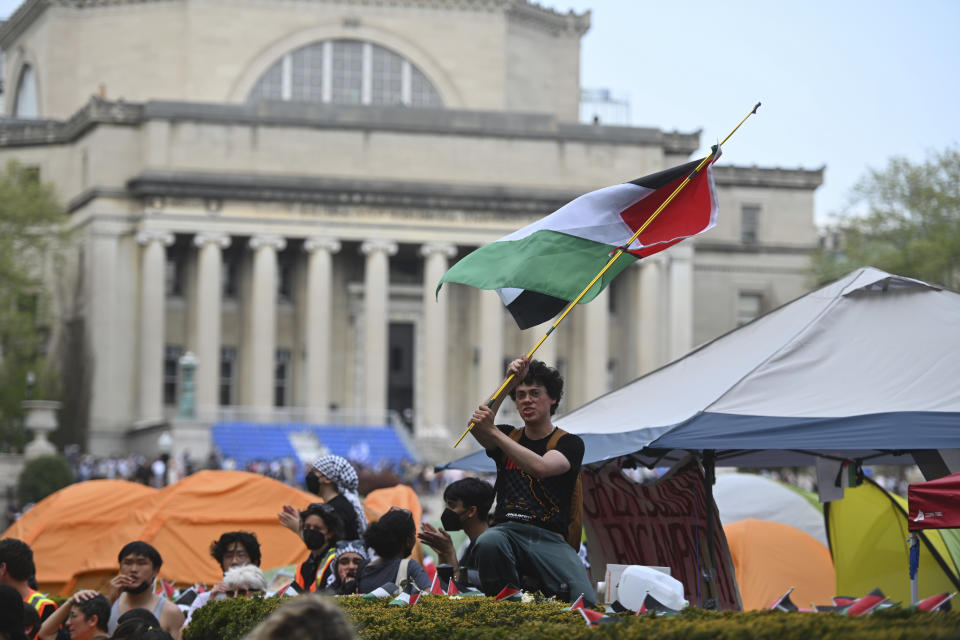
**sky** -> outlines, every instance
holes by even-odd
[[[892,155],[922,161],[932,152],[960,143],[960,0],[807,0],[799,3],[764,0],[669,0],[538,0],[542,4],[563,12],[592,10],[592,27],[581,43],[581,85],[587,88],[605,88],[629,101],[631,124],[685,132],[701,130],[702,151],[723,138],[758,101],[763,105],[725,145],[722,163],[814,169],[826,166],[824,183],[814,195],[817,223],[828,224],[835,213],[847,210],[850,189],[869,168],[883,168]],[[0,16],[7,17],[20,4],[19,0],[0,0]]]
[[[581,43],[581,85],[590,88],[607,88],[629,100],[631,123],[687,132],[702,129],[702,152],[724,137],[759,100],[763,105],[725,145],[722,163],[814,169],[826,166],[824,182],[814,196],[817,223],[828,224],[836,212],[860,210],[849,206],[850,189],[871,168],[884,168],[891,156],[904,156],[914,161],[925,161],[931,152],[960,144],[960,6],[959,0],[808,0],[796,3],[765,0],[672,0],[663,3],[640,0],[548,0],[541,3],[563,12],[592,10],[591,28]]]

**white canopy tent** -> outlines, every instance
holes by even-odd
[[[866,267],[805,295],[698,348],[686,356],[601,397],[556,420],[558,425],[585,438],[585,465],[632,454],[650,463],[666,464],[688,451],[715,451],[719,466],[811,466],[818,456],[864,460],[871,463],[913,464],[917,453],[960,449],[960,294],[919,281]],[[493,470],[483,451],[448,464],[453,468]],[[948,466],[955,451],[942,451]]]

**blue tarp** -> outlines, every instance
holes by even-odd
[[[372,466],[384,462],[392,464],[416,460],[403,441],[391,426],[365,426],[317,425],[298,423],[274,424],[257,424],[240,422],[216,423],[212,428],[213,443],[225,457],[232,457],[240,467],[254,461],[270,461],[288,457],[297,460],[299,456],[290,436],[297,434],[310,434],[331,453]]]

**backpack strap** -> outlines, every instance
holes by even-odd
[[[400,565],[399,565],[395,583],[399,586],[401,586],[403,582],[407,580],[408,574],[408,569],[410,558],[405,558],[400,561]]]

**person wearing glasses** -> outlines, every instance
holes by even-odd
[[[510,363],[507,373],[513,377],[509,393],[523,422],[520,429],[507,425],[495,425],[494,419],[504,396],[492,406],[480,405],[474,413],[472,434],[497,466],[495,524],[477,538],[476,551],[482,589],[488,595],[495,595],[508,584],[521,586],[521,575],[537,582],[543,593],[570,600],[581,594],[588,605],[596,603],[596,597],[579,556],[567,540],[572,519],[578,521],[580,514],[572,513],[584,450],[584,441],[578,436],[558,430],[551,421],[563,394],[563,380],[558,371],[539,361],[520,358]]]
[[[368,526],[363,538],[366,545],[374,550],[376,558],[360,568],[357,577],[358,592],[362,594],[368,593],[387,583],[393,583],[402,587],[404,582],[411,580],[422,590],[429,589],[431,584],[426,572],[416,560],[409,557],[417,542],[416,527],[412,514],[409,510],[393,507],[376,521]]]
[[[225,532],[216,540],[211,543],[210,553],[220,566],[225,576],[231,568],[247,565],[260,566],[261,556],[260,544],[254,533],[239,531]],[[222,580],[209,591],[198,594],[191,604],[184,626],[188,626],[195,611],[205,605],[211,598],[215,599],[220,594],[225,593],[226,585]]]
[[[300,524],[301,536],[309,551],[309,555],[298,567],[294,583],[301,592],[317,592],[329,587],[334,581],[335,576],[332,567],[336,549],[336,543],[343,538],[343,522],[334,508],[324,503],[311,503],[304,511],[300,512]]]

